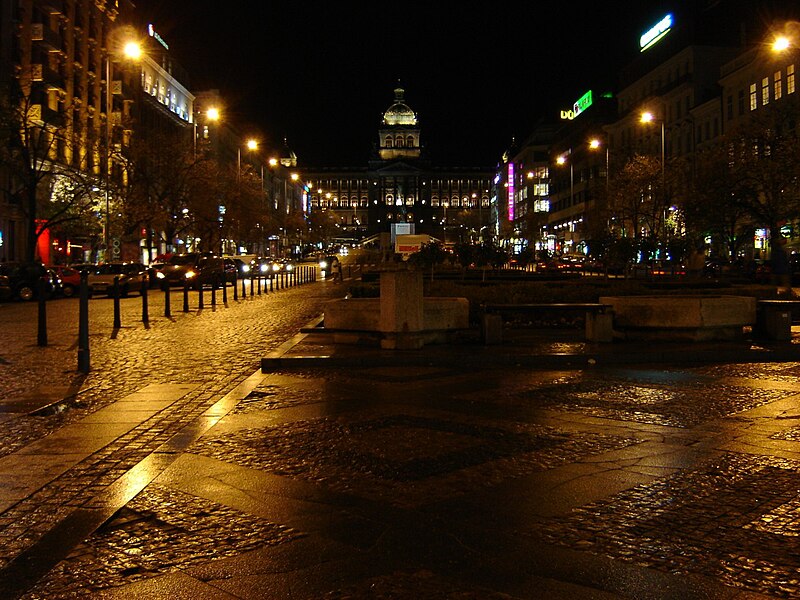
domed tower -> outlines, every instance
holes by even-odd
[[[405,159],[418,159],[421,154],[420,131],[416,114],[404,101],[404,89],[399,86],[394,90],[395,96],[394,103],[384,112],[382,126],[379,130],[379,138],[378,145],[380,158],[384,160]]]
[[[281,150],[281,156],[279,160],[281,165],[288,168],[297,166],[297,156],[295,152],[289,147],[288,142],[286,137],[284,137],[284,141]]]

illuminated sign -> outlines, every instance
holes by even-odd
[[[641,36],[640,41],[640,51],[642,52],[651,47],[663,38],[671,29],[673,25],[673,19],[672,14],[668,14],[654,26]]]
[[[515,180],[514,163],[509,161],[508,166],[508,176],[507,180],[508,190],[508,217],[509,221],[513,221],[515,217],[514,194],[514,186]]]
[[[155,30],[153,24],[148,24],[148,34],[159,42],[164,48],[168,50],[169,48],[168,44],[165,41]]]
[[[593,101],[592,91],[589,90],[578,100],[574,104],[572,110],[561,110],[561,119],[572,120],[592,105]]]

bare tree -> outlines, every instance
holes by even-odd
[[[42,121],[41,106],[32,102],[30,96],[23,96],[16,87],[8,93],[0,95],[0,166],[4,170],[0,181],[0,190],[8,203],[18,208],[26,221],[25,259],[31,261],[35,258],[38,239],[46,229],[56,230],[60,227],[68,227],[74,230],[90,231],[98,226],[95,217],[97,180],[87,165],[89,153],[83,154],[73,145],[75,141],[67,136],[62,123]]]

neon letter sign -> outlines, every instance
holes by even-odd
[[[641,36],[640,41],[640,51],[642,52],[651,47],[664,37],[671,29],[673,25],[673,19],[672,14],[668,14],[648,31]]]

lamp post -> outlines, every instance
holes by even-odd
[[[206,122],[211,122],[219,120],[220,116],[220,110],[214,107],[211,107],[205,111]],[[197,150],[198,128],[198,121],[195,117],[194,124],[193,151],[194,158],[198,157],[197,156]]]
[[[589,141],[589,148],[592,150],[597,150],[603,146],[605,146],[605,179],[606,195],[608,195],[609,185],[609,147],[608,143],[603,144],[598,138],[594,138]]]
[[[241,150],[241,145],[237,149],[237,181],[239,181],[241,177],[241,161],[242,157]],[[247,150],[254,151],[258,149],[258,142],[254,139],[250,139],[246,143]]]
[[[572,148],[570,148],[566,154],[562,154],[557,157],[556,161],[558,165],[563,166],[568,160],[570,171],[570,207],[573,203],[574,187],[574,178],[572,154]]]
[[[666,214],[667,206],[666,197],[667,199],[665,172],[665,124],[663,119],[658,119],[661,131],[661,143],[660,147],[661,161],[662,197],[662,202],[663,204],[661,214],[665,236],[666,239]],[[642,113],[640,119],[642,123],[647,124],[654,122],[656,119],[652,112],[647,111]]]
[[[105,74],[106,84],[105,95],[106,129],[105,133],[106,151],[105,178],[105,216],[104,233],[105,261],[108,261],[111,253],[110,230],[110,191],[112,158],[111,149],[113,138],[113,126],[111,121],[113,108],[112,69],[112,56],[111,51],[107,49],[105,55]],[[142,49],[137,41],[127,41],[122,44],[122,56],[135,61],[141,59]]]

